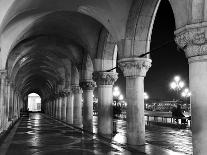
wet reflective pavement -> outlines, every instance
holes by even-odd
[[[173,151],[175,155],[176,152],[185,154],[190,155],[194,154],[193,153],[192,142],[192,133],[190,129],[189,128],[185,129],[181,129],[177,128],[166,127],[155,125],[149,125],[151,126],[146,125],[146,129],[145,134],[146,143],[148,143],[148,147],[150,147],[150,149],[155,146],[166,149],[170,151]],[[126,121],[117,119],[115,119],[114,122],[117,134],[116,132],[115,136],[114,134],[113,141],[124,144],[126,143]],[[94,131],[97,132],[96,130],[97,122],[97,116],[94,116]],[[145,152],[147,152],[146,149]]]
[[[19,123],[17,123],[5,140],[3,144],[1,145],[0,150],[0,155],[64,155],[68,154],[75,155],[142,155],[146,154],[155,155],[181,155],[175,145],[173,143],[169,143],[170,139],[173,141],[173,137],[179,132],[168,135],[170,133],[165,129],[161,130],[155,127],[150,127],[146,132],[146,138],[149,143],[144,146],[131,149],[124,147],[124,145],[120,145],[119,143],[125,142],[125,122],[121,120],[116,120],[117,129],[117,134],[113,137],[113,141],[106,141],[106,140],[91,134],[82,132],[82,131],[71,126],[65,124],[41,114],[35,113],[31,113],[29,117],[23,117]],[[94,121],[95,127],[97,119],[94,116]],[[175,146],[175,151],[171,151],[173,146]],[[170,148],[166,149],[165,148],[170,146]],[[182,140],[182,133],[181,135],[180,135]],[[180,143],[184,143],[181,140]]]
[[[5,153],[7,155],[64,155],[68,154],[75,155],[95,155],[93,154],[102,155],[106,155],[104,154],[113,155],[125,155],[131,154],[126,150],[120,147],[116,147],[110,144],[100,140],[96,139],[92,135],[82,133],[79,129],[76,129],[72,127],[64,125],[64,124],[40,114],[36,113],[37,114],[30,114],[30,117],[23,117],[21,121],[16,130],[10,132],[15,132],[13,138],[7,141],[9,147],[3,147],[0,153],[2,155]]]

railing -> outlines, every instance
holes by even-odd
[[[187,127],[191,127],[191,120],[189,118],[190,114],[189,113],[185,113],[183,114],[187,117],[183,117],[181,118],[186,120],[186,124],[184,125],[181,123],[181,119],[179,118],[177,123],[175,120],[176,119],[172,117],[172,113],[170,112],[163,112],[149,111],[145,111],[145,117],[146,125],[155,124],[159,125],[168,126],[173,127],[171,126],[178,127],[184,127],[182,128],[189,126]],[[123,112],[119,115],[115,115],[114,119],[115,118],[122,119],[126,120],[126,111]],[[98,114],[97,110],[95,113],[94,111],[94,115],[98,115]],[[183,126],[181,126],[182,124]]]

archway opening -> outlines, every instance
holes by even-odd
[[[169,2],[170,1],[161,0],[155,19],[152,32],[150,49],[150,56],[152,60],[152,66],[147,73],[147,75],[145,78],[145,90],[149,95],[149,99],[145,99],[145,113],[152,115],[159,115],[164,113],[167,114],[171,114],[173,107],[178,105],[182,105],[182,110],[184,111],[188,109],[188,106],[185,107],[186,100],[182,96],[181,94],[184,89],[188,87],[189,79],[188,75],[189,70],[188,61],[185,56],[184,52],[179,50],[174,40],[175,22],[173,11]],[[184,82],[184,86],[178,89],[174,89],[170,86],[171,82],[179,75],[179,80],[175,80]],[[186,153],[184,148],[187,146],[183,146],[182,149],[174,148],[171,150],[179,152]],[[191,144],[191,140],[187,138],[183,138],[183,143],[189,143],[188,149]],[[177,142],[172,140],[174,138],[169,138],[168,142],[175,146],[177,145]],[[170,121],[170,119],[166,120],[166,124],[173,125]],[[187,118],[190,114],[182,112]],[[148,140],[150,144],[152,139]],[[157,140],[157,144],[161,143]],[[176,131],[172,129],[172,132]],[[185,130],[186,133],[189,132]]]
[[[40,112],[41,110],[41,98],[38,94],[34,93],[30,93],[28,96],[28,106],[27,107],[28,111],[33,112]]]

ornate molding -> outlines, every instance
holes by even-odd
[[[82,81],[84,82],[80,82],[80,87],[84,90],[94,90],[95,86],[96,88],[96,83],[93,81]]]
[[[114,83],[118,78],[118,73],[110,72],[94,72],[93,75],[93,80],[96,81],[97,84],[100,85],[113,85]]]
[[[82,93],[82,91],[79,85],[72,85],[72,88],[71,89],[74,94],[78,94]]]
[[[207,32],[207,28],[206,26],[196,25],[197,26],[191,25],[193,26],[190,26],[176,30],[175,32],[176,38],[175,36],[175,41],[179,47],[183,49],[185,52],[187,58],[198,56],[207,55],[207,38],[206,34]]]
[[[133,77],[140,76],[145,77],[148,70],[151,66],[151,61],[152,63],[151,59],[145,58],[125,58],[123,59],[122,59],[118,61],[120,69],[123,71],[125,77]]]

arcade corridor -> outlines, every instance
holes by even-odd
[[[164,8],[164,14],[172,14],[173,28],[173,36],[172,41],[178,50],[173,52],[183,52],[188,60],[189,72],[189,88],[191,92],[191,110],[193,155],[206,155],[207,149],[207,103],[207,7],[207,0],[20,0],[0,0],[0,134],[4,135],[13,124],[21,120],[13,139],[8,154],[13,154],[18,147],[26,154],[30,151],[46,151],[42,154],[54,154],[58,151],[62,154],[66,151],[78,151],[77,146],[86,151],[102,153],[120,150],[113,146],[107,145],[101,141],[92,140],[77,130],[70,127],[66,127],[45,116],[52,118],[88,132],[93,132],[93,112],[94,94],[98,99],[97,133],[103,137],[109,137],[113,135],[113,88],[119,76],[116,69],[119,68],[125,81],[124,86],[126,105],[126,136],[127,147],[134,148],[139,148],[147,144],[147,130],[145,126],[144,98],[145,78],[153,63],[151,46],[154,23],[159,8]],[[28,111],[28,96],[31,92],[39,95],[41,99],[41,111],[44,115],[32,115],[28,118],[21,118],[20,114]],[[57,150],[62,142],[66,142],[62,150]],[[161,68],[159,77],[160,79],[165,73]],[[64,149],[66,145],[73,150]],[[48,149],[47,145],[55,146]],[[55,138],[49,140],[47,136]],[[170,27],[164,25],[166,30]],[[165,50],[167,57],[169,51]],[[173,66],[176,72],[177,67]],[[153,76],[151,81],[155,81]],[[33,154],[41,154],[37,152]]]

